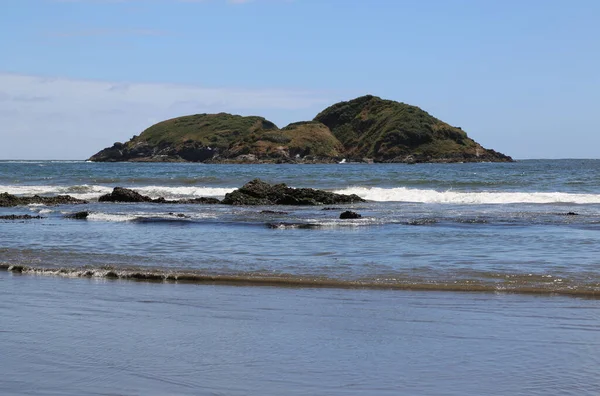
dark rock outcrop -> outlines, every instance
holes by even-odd
[[[89,216],[90,212],[86,211],[81,211],[79,212],[71,213],[64,215],[64,217],[69,219],[84,220]]]
[[[35,195],[31,197],[24,197],[12,195],[5,192],[0,194],[0,207],[8,207],[35,204],[51,205],[74,204],[82,204],[87,203],[87,201],[74,198],[67,195],[60,195],[51,197],[47,197]]]
[[[346,204],[350,204],[360,202],[365,202],[365,200],[356,195],[345,195],[307,188],[291,188],[284,184],[270,184],[258,179],[254,179],[246,184],[242,187],[226,195],[222,202],[223,204],[234,205],[299,205]]]
[[[355,212],[351,211],[345,211],[341,213],[339,217],[341,219],[357,219],[362,217],[361,215]]]
[[[98,198],[98,202],[113,202],[136,203],[145,203],[178,204],[216,204],[220,203],[220,200],[210,197],[202,197],[190,199],[178,200],[168,200],[162,197],[154,199],[148,196],[139,193],[131,189],[120,187],[115,187],[111,193],[102,196]]]
[[[121,187],[115,187],[111,193],[99,197],[98,201],[101,202],[152,202],[151,198],[143,195],[133,190]]]

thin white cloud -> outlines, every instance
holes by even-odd
[[[45,77],[4,73],[0,73],[0,136],[3,143],[0,147],[0,159],[23,158],[37,159],[50,158],[85,158],[116,141],[124,141],[156,122],[166,119],[188,114],[226,112],[248,115],[261,115],[277,122],[277,115],[304,112],[312,116],[331,101],[321,93],[309,91],[276,89],[209,88],[200,86],[159,83],[130,83]],[[284,120],[289,123],[297,119]]]

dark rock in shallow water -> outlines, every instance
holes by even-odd
[[[111,193],[99,197],[98,201],[101,202],[150,202],[153,200],[149,197],[143,195],[133,190],[121,187],[115,187]]]
[[[222,202],[223,204],[234,205],[310,205],[333,204],[349,204],[359,202],[364,202],[366,201],[354,194],[350,195],[339,194],[307,188],[289,188],[285,183],[272,185],[259,179],[254,179],[246,184],[242,187],[226,195]]]
[[[0,207],[9,207],[23,205],[37,204],[50,205],[73,204],[80,204],[87,203],[87,201],[74,198],[70,196],[66,195],[62,195],[51,197],[44,197],[36,195],[29,197],[22,197],[9,194],[5,192],[5,193],[0,194]]]
[[[173,212],[172,212],[167,213],[171,216],[174,216],[178,218],[188,218],[190,217],[182,213],[177,213],[177,214]]]
[[[122,202],[139,203],[146,202],[153,203],[176,204],[217,204],[221,202],[218,199],[209,197],[202,197],[190,199],[178,200],[168,200],[162,197],[153,199],[148,196],[143,195],[133,190],[121,187],[115,187],[111,193],[99,197],[98,202]]]
[[[43,219],[44,217],[38,215],[36,216],[32,216],[27,214],[25,215],[17,215],[14,214],[10,215],[6,215],[0,216],[0,220],[22,220],[39,219]]]
[[[341,213],[339,218],[342,219],[357,219],[362,217],[361,215],[355,212],[351,211],[344,211],[346,212]]]
[[[91,212],[85,211],[79,211],[81,212],[70,213],[65,215],[64,217],[70,219],[84,220],[85,218],[86,220],[90,213]]]
[[[268,210],[264,210],[259,213],[264,214],[273,214],[284,215],[289,214],[289,212],[281,211]]]
[[[410,220],[403,224],[414,226],[423,226],[437,224],[439,221],[437,219],[431,218],[423,218],[419,219],[416,219]]]

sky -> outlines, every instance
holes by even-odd
[[[330,104],[368,94],[415,105],[453,126],[459,126],[480,144],[517,158],[600,158],[600,123],[596,120],[600,104],[600,1],[590,0],[3,0],[0,15],[0,159],[84,159],[117,141],[126,141],[160,120],[191,114],[224,112],[265,117],[282,127],[294,121],[309,120]]]

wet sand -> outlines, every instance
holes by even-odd
[[[340,395],[509,395],[596,395],[600,389],[599,358],[600,342],[600,307],[597,300],[557,296],[392,290],[256,287],[135,282],[116,280],[27,275],[0,271],[0,371],[4,374],[0,384],[1,394],[40,395],[124,394],[129,395],[310,395],[317,394]]]

